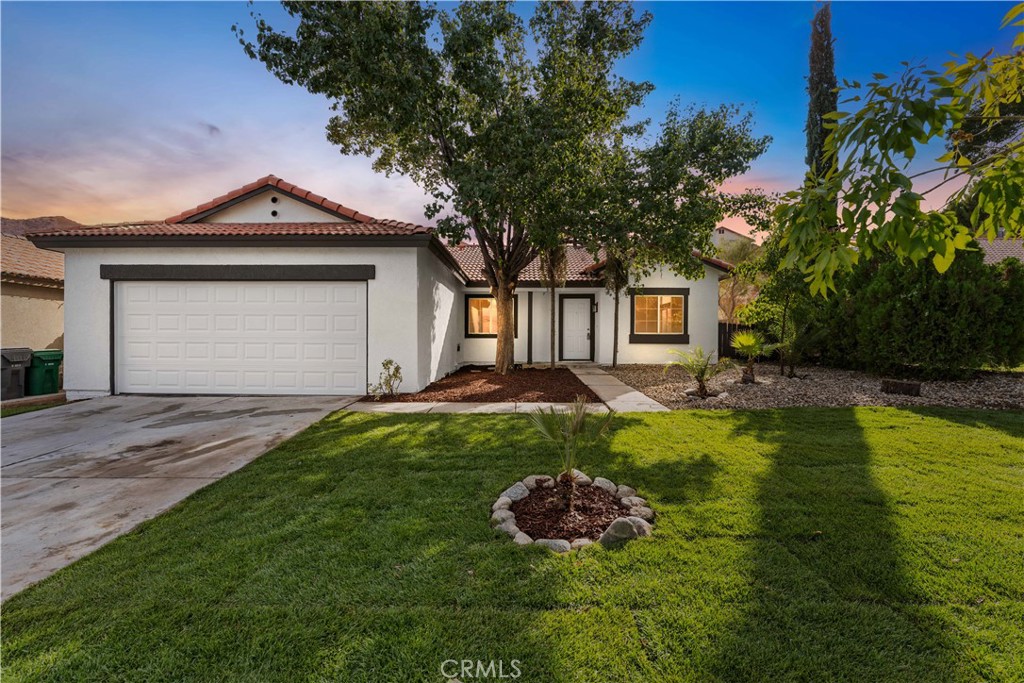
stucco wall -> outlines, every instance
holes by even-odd
[[[344,219],[294,199],[276,191],[266,191],[205,218],[202,222],[209,223],[244,223],[307,222],[349,222]],[[272,211],[277,211],[277,216],[272,215]],[[276,204],[272,199],[277,199]]]
[[[459,310],[463,298],[461,281],[428,249],[420,249],[418,254],[419,358],[419,372],[418,383],[421,387],[449,373],[457,367],[459,362],[459,346],[462,340],[461,318]]]
[[[631,300],[627,292],[623,292],[620,299],[619,334],[619,363],[665,363],[672,359],[668,349],[690,350],[699,345],[707,352],[717,353],[718,309],[718,270],[706,266],[706,277],[696,281],[676,276],[668,268],[643,280],[641,284],[648,288],[689,288],[688,319],[689,344],[629,344]],[[611,364],[612,352],[614,298],[603,291],[600,297],[596,324],[599,330],[596,352],[598,363]]]
[[[719,270],[706,268],[706,277],[696,281],[680,277],[665,269],[643,280],[642,286],[650,288],[689,288],[688,328],[689,344],[633,344],[629,343],[631,302],[628,292],[623,292],[620,300],[619,363],[663,363],[671,360],[668,349],[691,350],[699,344],[706,351],[717,352],[718,292]],[[533,363],[547,363],[550,357],[550,298],[547,290],[521,288],[516,290],[519,297],[518,335],[515,341],[515,358],[517,362],[528,362],[527,331],[529,293],[533,291]],[[602,288],[560,288],[556,293],[555,358],[560,354],[557,345],[558,324],[558,297],[562,294],[593,294],[598,308],[595,317],[595,363],[610,364],[612,359],[614,323],[614,299]],[[496,344],[494,339],[464,339],[463,304],[460,299],[458,331],[463,340],[460,361],[464,364],[493,364]],[[488,294],[486,289],[470,288],[463,293]]]
[[[376,278],[368,282],[368,380],[376,381],[383,359],[392,358],[403,366],[405,378],[401,388],[404,392],[422,389],[417,339],[418,309],[417,253],[425,248],[407,247],[351,248],[139,248],[67,249],[65,260],[66,311],[65,320],[65,387],[73,399],[109,394],[110,380],[109,282],[99,277],[100,264],[261,264],[290,265],[313,264],[370,264],[376,266]]]
[[[44,349],[63,349],[64,310],[63,299],[63,290],[12,283],[3,283],[0,287],[0,343],[4,347],[27,347],[35,350]]]

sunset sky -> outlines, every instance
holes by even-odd
[[[324,138],[329,102],[278,81],[243,54],[229,27],[253,25],[246,3],[1,3],[2,32],[2,215],[11,218],[61,214],[84,223],[163,218],[270,173],[374,216],[424,223],[424,195],[409,179],[374,174],[367,158],[341,156]],[[813,3],[646,3],[655,18],[642,47],[622,64],[622,75],[652,81],[658,90],[648,99],[646,115],[658,121],[668,102],[677,97],[685,104],[741,103],[755,111],[758,132],[774,136],[772,147],[735,186],[785,190],[799,184],[804,168],[805,79]],[[1012,3],[870,3],[838,2],[832,7],[838,77],[865,80],[873,72],[896,73],[904,60],[940,65],[953,52],[1007,49],[1013,36],[998,25]],[[255,6],[274,25],[288,26],[288,18],[277,4]],[[519,11],[528,16],[533,6],[523,2]]]

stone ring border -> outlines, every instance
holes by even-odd
[[[591,478],[578,470],[572,472],[577,486],[596,486],[613,494],[628,513],[613,520],[597,541],[606,547],[617,547],[635,538],[650,536],[655,515],[645,499],[637,496],[634,488],[624,485],[618,485],[603,477]],[[519,545],[533,544],[543,546],[557,553],[565,553],[593,544],[592,539],[578,538],[570,542],[562,539],[534,539],[520,530],[516,524],[515,516],[511,509],[512,504],[529,496],[532,491],[541,488],[555,488],[555,479],[547,475],[531,475],[515,483],[502,492],[491,508],[491,525],[509,535]]]

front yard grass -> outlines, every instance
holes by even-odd
[[[149,523],[3,604],[4,680],[240,680],[439,681],[444,660],[501,661],[507,675],[515,659],[523,681],[829,680],[854,681],[1022,680],[1024,674],[1024,413],[936,409],[840,408],[619,415],[610,441],[585,461],[583,471],[633,485],[660,512],[653,536],[610,552],[598,547],[562,558],[537,547],[520,548],[488,527],[489,506],[500,490],[529,473],[554,473],[553,460],[522,416],[336,414]]]

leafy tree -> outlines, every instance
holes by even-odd
[[[406,174],[434,198],[426,213],[437,220],[438,234],[458,243],[472,234],[481,246],[485,276],[497,305],[496,372],[505,373],[513,366],[513,301],[519,274],[536,257],[537,249],[564,233],[561,225],[544,215],[545,209],[579,201],[571,178],[588,175],[612,134],[622,134],[630,110],[640,104],[652,86],[615,75],[615,63],[639,45],[651,15],[638,15],[627,3],[540,3],[526,26],[507,2],[463,3],[446,12],[429,3],[375,3],[283,2],[284,9],[299,22],[293,32],[279,32],[256,14],[256,38],[252,43],[235,27],[245,51],[281,80],[328,97],[337,113],[327,125],[328,139],[344,153],[374,156],[375,171]]]
[[[1012,235],[1024,235],[1024,141],[1009,142],[987,156],[976,148],[962,148],[964,126],[972,121],[989,131],[1019,117],[1007,113],[1007,107],[1021,103],[1024,81],[1024,31],[1019,30],[1010,53],[957,56],[940,72],[905,63],[905,72],[895,80],[878,73],[861,94],[847,98],[843,104],[860,103],[857,111],[830,113],[830,131],[825,143],[825,154],[833,168],[824,174],[808,174],[802,188],[787,194],[777,213],[787,251],[783,265],[796,268],[807,277],[813,293],[824,294],[835,288],[835,273],[850,269],[857,260],[889,252],[915,263],[929,256],[939,273],[949,268],[957,254],[968,248],[974,236],[992,239],[1002,227]],[[936,139],[953,141],[955,147],[936,159],[934,166],[915,173],[909,168],[919,150]],[[956,181],[964,184],[944,207],[928,210],[922,205],[927,196]],[[970,192],[977,196],[977,205],[963,226],[955,208],[959,199]],[[1002,25],[1024,26],[1024,2],[1009,10]],[[840,228],[832,231],[827,207],[839,197]],[[843,81],[845,90],[861,90],[861,83]]]
[[[719,283],[719,308],[722,320],[733,325],[738,322],[737,314],[741,307],[750,303],[758,294],[757,282],[758,276],[737,268],[732,275]],[[720,246],[717,251],[717,257],[737,267],[754,261],[760,256],[760,248],[754,241],[734,240]]]
[[[760,201],[754,193],[729,194],[720,189],[725,180],[748,171],[751,162],[766,150],[771,137],[753,135],[753,116],[732,105],[681,110],[673,104],[662,123],[657,139],[647,145],[616,144],[606,149],[598,174],[577,181],[585,185],[586,199],[572,223],[574,232],[596,254],[605,253],[605,284],[614,301],[613,365],[617,364],[621,292],[662,268],[690,278],[702,278],[705,266],[698,256],[714,252],[710,235],[726,214],[744,214]]]
[[[567,274],[566,249],[564,241],[559,241],[554,244],[539,250],[541,284],[549,289],[550,309],[550,328],[549,332],[550,348],[550,368],[555,368],[556,362],[556,336],[557,332],[556,321],[556,289],[565,285]]]
[[[810,99],[805,130],[807,136],[805,161],[811,172],[817,175],[826,175],[831,171],[835,161],[833,157],[826,153],[825,142],[828,133],[826,116],[838,109],[838,85],[835,72],[834,53],[831,29],[831,6],[827,1],[816,12],[811,25],[811,45],[809,57],[809,73],[807,89]],[[829,217],[834,222],[837,212],[834,206]]]

